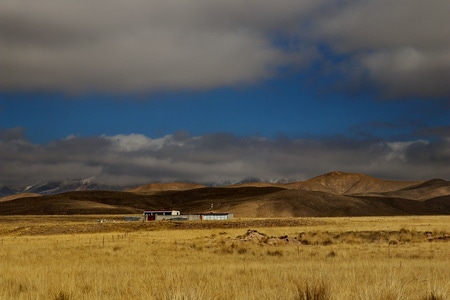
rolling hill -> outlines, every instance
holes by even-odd
[[[320,191],[333,194],[344,195],[349,195],[365,193],[380,193],[384,192],[395,191],[423,183],[420,181],[398,181],[386,180],[375,178],[362,174],[338,172],[331,172],[326,174],[304,181],[287,184],[290,188],[314,191]]]
[[[32,197],[38,197],[42,195],[35,193],[17,193],[19,194],[15,194],[8,196],[7,196],[0,198],[0,202],[3,202],[17,199],[21,198]]]
[[[173,183],[152,183],[128,189],[126,191],[134,193],[143,194],[151,194],[162,191],[181,190],[186,190],[205,187],[204,185],[191,183],[175,182]]]
[[[439,179],[424,181],[393,181],[374,178],[363,174],[332,172],[308,180],[284,184],[260,183],[262,182],[239,184],[223,187],[207,187],[190,183],[150,184],[123,191],[75,191],[37,197],[25,197],[0,200],[0,215],[63,214],[140,214],[144,210],[174,209],[187,213],[206,211],[227,211],[234,212],[236,217],[298,217],[321,216],[376,216],[399,215],[450,215],[450,182]]]

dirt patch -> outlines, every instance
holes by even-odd
[[[238,236],[237,239],[243,242],[251,242],[261,244],[275,245],[279,244],[294,243],[299,243],[299,241],[297,237],[293,237],[293,238],[286,235],[278,237],[270,236],[270,237],[265,234],[260,232],[256,230],[248,229],[246,233],[242,236]]]
[[[297,244],[306,245],[320,245],[324,246],[336,244],[362,244],[383,243],[391,245],[414,243],[418,243],[426,241],[433,242],[444,241],[442,242],[450,241],[450,234],[443,232],[438,233],[428,232],[412,231],[403,229],[396,231],[362,231],[330,232],[326,231],[320,232],[301,232],[296,235],[292,236],[285,235],[281,236],[269,236],[257,230],[252,229],[248,229],[245,234],[238,236],[234,239],[244,243],[248,242],[263,245]]]
[[[450,241],[450,234],[444,233],[439,234],[435,234],[432,232],[426,232],[427,240],[431,242],[432,241]]]

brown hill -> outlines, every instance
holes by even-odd
[[[163,191],[178,190],[186,190],[200,188],[206,187],[204,185],[191,183],[174,182],[172,183],[152,183],[144,185],[138,186],[134,188],[126,190],[128,192],[143,194],[151,194],[157,192]]]
[[[20,214],[29,215],[48,215],[71,214],[115,214],[140,213],[148,207],[152,208],[156,206],[157,202],[149,196],[143,196],[125,192],[103,191],[74,191],[60,194],[29,198],[22,198],[0,203],[0,214],[5,215],[16,215]]]
[[[35,215],[58,214],[141,214],[143,210],[175,209],[187,213],[192,213],[211,210],[234,212],[236,217],[277,217],[340,216],[409,215],[407,214],[420,215],[450,214],[450,196],[445,196],[423,201],[410,200],[398,198],[338,195],[323,192],[276,188],[272,187],[261,188],[253,187],[244,187],[240,188],[204,188],[181,191],[173,191],[159,192],[153,195],[141,195],[125,192],[107,192],[103,191],[73,192],[56,195],[30,198],[21,198],[0,203],[0,214],[7,215],[18,215],[31,214]]]
[[[0,203],[0,215],[36,215],[69,214],[120,214],[141,213],[145,210],[180,210],[187,213],[206,211],[210,209],[212,203],[214,210],[222,210],[231,205],[263,196],[279,190],[270,188],[266,189],[262,188],[239,188],[235,189],[219,188],[203,188],[181,191],[166,191],[158,192],[153,195],[143,195],[127,192],[101,191],[78,191],[33,198],[21,198]]]
[[[257,182],[247,182],[245,183],[238,183],[226,186],[222,186],[226,188],[231,188],[250,187],[271,187],[286,188],[284,189],[290,188],[284,184],[280,183],[275,183]]]
[[[416,186],[424,183],[424,181],[401,181],[385,180],[371,177],[363,174],[351,173],[347,173],[335,171],[303,181],[294,182],[285,184],[281,183],[255,182],[249,182],[233,184],[225,187],[228,188],[254,187],[275,187],[287,189],[296,189],[312,191],[318,191],[341,195],[346,195],[370,193],[382,193],[404,189],[412,186]],[[125,190],[129,192],[144,194],[151,194],[162,191],[186,190],[200,188],[204,188],[204,185],[189,183],[173,182],[175,183],[152,183]]]
[[[374,216],[397,215],[405,215],[406,213],[383,203],[379,203],[361,198],[353,197],[342,195],[333,195],[328,193],[312,191],[290,190],[285,190],[269,196],[264,199],[240,204],[230,207],[230,210],[245,217],[268,217],[272,216],[283,217],[308,217],[312,216],[316,217],[337,216]]]
[[[29,197],[36,197],[41,196],[40,194],[32,193],[20,193],[18,194],[7,196],[0,198],[0,202],[3,202],[13,200],[20,198]]]
[[[395,191],[380,193],[379,197],[380,196],[387,197],[402,198],[421,201],[424,201],[438,197],[450,195],[450,182],[439,179],[433,179],[428,181],[415,185],[408,187],[404,189]]]
[[[286,185],[287,187],[297,189],[303,190],[327,192],[328,193],[340,195],[347,195],[367,193],[378,193],[391,191],[395,191],[423,183],[423,181],[400,181],[386,180],[375,178],[362,174],[338,172],[332,172],[304,181],[291,183]]]
[[[333,172],[304,181],[287,184],[270,184],[256,183],[242,184],[225,187],[204,187],[200,185],[179,183],[169,184],[152,184],[139,187],[129,192],[99,191],[78,191],[49,196],[18,198],[0,202],[0,214],[5,215],[42,214],[141,214],[143,210],[179,210],[183,213],[192,213],[211,210],[234,212],[236,217],[289,217],[312,216],[349,216],[445,214],[450,215],[450,182],[437,179],[426,181],[394,181],[378,179],[361,174]]]

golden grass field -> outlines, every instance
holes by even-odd
[[[226,222],[218,221],[186,222],[126,222],[116,216],[8,216],[0,218],[0,299],[259,299],[450,299],[450,216],[436,216],[272,219],[238,219]],[[103,224],[96,219],[107,219]]]

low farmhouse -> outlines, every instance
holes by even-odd
[[[178,216],[180,215],[180,211],[170,210],[158,210],[156,211],[144,211],[143,213],[144,217],[144,221],[149,221],[156,220],[157,218],[157,216]]]
[[[158,211],[144,211],[144,221],[167,220],[171,220],[186,221],[190,220],[194,221],[205,220],[230,220],[234,218],[234,214],[229,212],[211,212],[188,214],[182,214],[178,211],[160,210]]]

